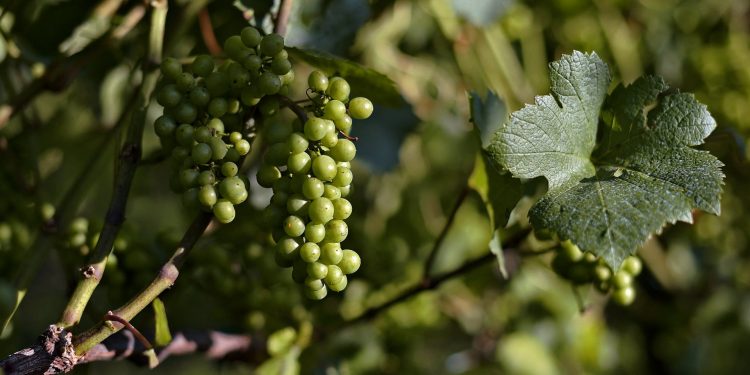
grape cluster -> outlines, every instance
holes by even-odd
[[[576,284],[586,284],[591,283],[602,293],[612,292],[612,297],[615,302],[621,305],[629,305],[635,300],[636,292],[633,283],[634,277],[641,272],[642,264],[639,258],[635,256],[629,256],[623,262],[619,270],[615,272],[600,258],[591,253],[584,253],[575,245],[568,241],[564,241],[552,262],[552,268],[560,276]]]
[[[164,60],[160,68],[163,76],[156,100],[164,107],[164,114],[155,121],[154,128],[165,150],[171,152],[175,166],[170,185],[172,189],[183,194],[183,205],[211,210],[218,221],[228,223],[235,219],[235,206],[245,201],[248,197],[247,182],[238,172],[241,159],[251,151],[250,138],[244,127],[249,113],[257,108],[261,115],[271,115],[278,111],[278,101],[273,95],[287,91],[293,75],[282,36],[275,34],[262,36],[258,30],[248,26],[238,35],[229,37],[224,44],[224,51],[229,58],[218,67],[212,56],[204,55],[197,56],[186,72],[179,61],[169,58]]]
[[[306,109],[306,121],[297,121],[266,127],[264,136],[269,144],[256,179],[261,186],[274,189],[271,201],[264,213],[266,222],[272,230],[275,243],[275,259],[281,267],[293,267],[292,276],[295,281],[305,285],[305,294],[312,299],[323,299],[327,294],[328,289],[339,292],[347,286],[347,275],[356,271],[360,266],[360,258],[355,251],[342,248],[341,243],[348,236],[348,228],[345,220],[352,214],[352,204],[345,198],[350,194],[353,177],[350,163],[356,155],[356,145],[347,137],[352,125],[352,119],[366,119],[372,114],[373,106],[368,99],[360,97],[349,99],[350,85],[341,77],[328,77],[320,71],[313,71],[308,78],[310,103]]]

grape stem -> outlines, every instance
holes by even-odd
[[[283,105],[291,110],[299,119],[303,124],[307,121],[308,117],[306,111],[298,104],[285,95],[274,95],[275,98],[280,101]]]
[[[433,276],[424,278],[416,284],[404,290],[389,300],[377,306],[369,308],[356,317],[346,322],[348,324],[354,324],[371,319],[393,306],[405,301],[423,292],[436,289],[444,282],[449,280],[455,277],[460,276],[484,264],[497,260],[497,256],[489,250],[488,253],[478,258],[471,260],[452,270]],[[516,232],[505,238],[502,245],[506,259],[506,265],[514,264],[518,263],[517,259],[512,259],[518,256],[518,250],[516,249],[525,239],[531,231],[531,228],[525,228]],[[512,267],[508,267],[510,272]]]
[[[281,0],[278,12],[276,16],[274,28],[274,33],[281,35],[285,35],[287,29],[289,17],[293,6],[293,0]]]
[[[134,337],[144,346],[145,350],[153,349],[153,347],[149,341],[135,327],[126,320],[116,315],[111,311],[108,311],[108,312],[104,317],[104,321],[115,321],[123,325],[127,330],[131,332]]]
[[[63,313],[58,326],[65,328],[76,325],[79,321],[94,291],[99,284],[105,270],[107,260],[113,248],[113,244],[124,220],[124,215],[132,182],[141,157],[141,144],[147,108],[158,77],[158,71],[153,64],[143,64],[144,78],[142,83],[138,100],[139,109],[133,114],[127,137],[120,150],[114,187],[104,226],[87,265],[81,268],[83,278],[79,282]],[[148,61],[158,63],[161,58],[161,52],[167,8],[166,0],[150,2],[153,10],[149,40]]]
[[[199,22],[199,25],[203,41],[211,55],[215,56],[219,56],[223,54],[223,50],[218,41],[213,30],[212,22],[207,8],[205,7],[200,10],[198,18]]]

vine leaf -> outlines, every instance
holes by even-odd
[[[507,277],[501,243],[501,228],[505,227],[512,211],[522,196],[521,184],[506,171],[502,171],[484,152],[480,151],[476,157],[473,171],[469,178],[468,185],[479,194],[484,203],[490,220],[492,235],[489,244],[490,251],[496,256],[500,270],[504,277]],[[505,106],[491,90],[484,101],[475,93],[470,93],[469,97],[472,123],[474,124],[474,132],[478,142],[485,146],[489,141],[488,133],[497,129],[506,115]]]
[[[570,239],[582,249],[600,256],[614,269],[644,241],[668,223],[692,221],[691,210],[696,209],[719,214],[722,179],[721,162],[709,153],[690,148],[701,144],[717,125],[705,107],[689,93],[668,93],[666,83],[659,77],[642,77],[629,86],[619,85],[607,98],[606,93],[610,78],[607,67],[596,55],[575,52],[551,64],[552,94],[536,98],[536,105],[526,107],[514,113],[495,135],[489,150],[493,158],[518,178],[546,177],[549,191],[530,209],[530,220],[535,229],[551,229],[563,239]],[[601,139],[595,144],[598,125]]]
[[[320,51],[309,49],[290,47],[285,48],[291,57],[301,60],[319,69],[327,74],[336,74],[344,78],[351,84],[353,96],[365,96],[369,98],[374,102],[378,104],[395,107],[402,104],[403,100],[393,81],[387,76],[372,69],[365,67],[350,60],[346,59]]]

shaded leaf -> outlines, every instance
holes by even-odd
[[[364,96],[369,98],[375,103],[388,106],[398,106],[403,101],[393,81],[383,74],[349,60],[320,51],[291,47],[287,47],[288,54],[296,59],[301,60],[313,66],[329,75],[336,74],[346,79],[351,84],[353,96]]]
[[[486,100],[482,100],[480,96],[475,92],[470,92],[469,97],[472,123],[475,125],[481,140],[482,147],[486,147],[490,144],[491,137],[503,123],[507,114],[507,110],[504,102],[492,91],[488,91]]]

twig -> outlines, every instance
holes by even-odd
[[[115,316],[110,310],[104,317],[104,321],[115,321],[123,325],[127,330],[131,332],[140,343],[144,346],[145,350],[153,349],[153,347],[149,341],[131,324],[126,320],[116,315]]]
[[[212,22],[210,18],[210,14],[208,13],[208,9],[205,7],[201,9],[198,16],[199,20],[199,25],[203,41],[209,51],[211,55],[218,56],[223,55],[223,50],[217,39],[213,30]]]
[[[497,259],[495,253],[489,252],[478,258],[467,262],[455,269],[432,277],[427,277],[417,284],[406,289],[399,294],[387,301],[377,306],[368,309],[358,316],[346,322],[346,324],[353,324],[370,319],[387,310],[391,307],[425,291],[437,289],[443,282],[464,274],[484,264]],[[514,249],[524,240],[531,230],[527,228],[511,235],[503,243],[504,253],[507,258],[518,251]]]
[[[179,275],[179,270],[184,263],[186,257],[190,252],[197,241],[202,235],[210,223],[213,216],[211,213],[201,212],[192,222],[172,256],[161,268],[156,278],[143,290],[126,304],[112,313],[126,320],[131,320],[165,290],[172,286]],[[76,354],[81,355],[114,333],[123,328],[123,324],[106,324],[102,322],[94,327],[74,338],[74,343]]]
[[[424,263],[423,272],[423,279],[428,279],[433,265],[442,244],[446,236],[454,221],[458,211],[467,197],[470,191],[469,185],[464,185],[456,200],[446,221],[433,246]]]
[[[285,35],[287,30],[289,16],[290,16],[293,5],[293,0],[281,0],[276,18],[274,29],[274,33],[281,35]]]
[[[275,95],[275,97],[294,113],[304,125],[308,118],[306,111],[298,104],[285,95]]]

